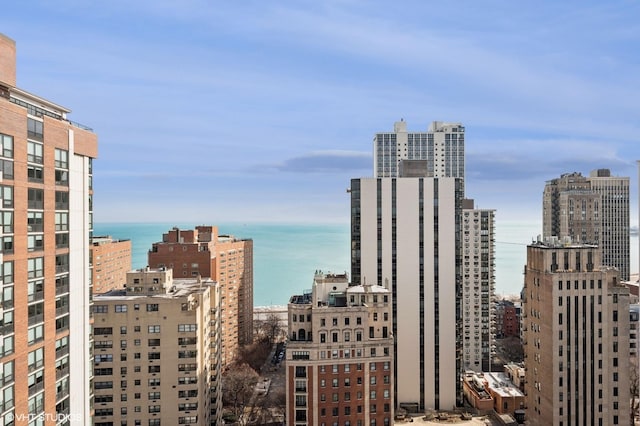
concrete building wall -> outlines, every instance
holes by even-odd
[[[458,357],[458,322],[459,308],[456,294],[458,287],[459,237],[456,230],[460,219],[462,194],[461,182],[453,178],[398,178],[366,179],[352,180],[352,204],[357,210],[352,219],[352,227],[357,229],[352,235],[352,246],[360,249],[352,259],[354,274],[361,276],[361,282],[374,280],[389,284],[396,302],[393,309],[396,344],[396,404],[423,408],[448,409],[454,406],[463,393],[458,379],[459,361],[453,362]]]

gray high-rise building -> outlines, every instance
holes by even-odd
[[[613,266],[619,269],[621,280],[628,280],[630,275],[630,252],[629,177],[613,177],[608,169],[599,169],[591,172],[587,178],[579,173],[568,173],[547,182],[543,193],[543,237],[557,237],[561,239],[567,237],[574,241],[598,245],[601,251],[602,265]]]
[[[395,123],[393,132],[382,132],[376,133],[373,139],[374,177],[399,177],[399,166],[401,160],[426,160],[427,177],[451,177],[464,178],[465,171],[464,150],[464,143],[465,127],[460,123],[449,123],[438,121],[432,122],[427,132],[407,132],[407,122],[403,120]]]

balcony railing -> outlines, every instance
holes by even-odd
[[[68,366],[64,366],[66,367],[56,369],[56,380],[68,375],[69,373],[69,368]]]
[[[28,324],[29,326],[44,322],[44,314],[37,314],[35,315],[29,316],[28,320]]]
[[[56,350],[56,359],[57,359],[65,355],[68,355],[69,353],[69,348],[68,346],[64,346],[57,349]]]
[[[40,391],[44,389],[44,381],[41,381],[30,386],[29,389],[29,396],[31,396]]]

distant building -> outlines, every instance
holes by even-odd
[[[400,164],[402,160],[423,160],[426,173],[421,175],[424,177],[451,177],[464,178],[465,168],[464,143],[465,127],[460,123],[449,123],[438,121],[432,122],[427,132],[407,132],[407,122],[403,120],[395,123],[393,132],[382,132],[376,133],[373,140],[374,152],[374,177],[400,177]]]
[[[512,383],[519,389],[524,393],[525,377],[525,368],[518,364],[506,364],[504,367],[504,371],[507,376]]]
[[[524,408],[525,404],[525,398],[524,394],[515,383],[512,382],[506,373],[498,372],[483,373],[487,384],[487,389],[494,401],[494,411],[499,414],[507,414],[514,415],[516,411]]]
[[[75,424],[90,424],[93,399],[91,361],[92,340],[90,311],[92,303],[90,241],[93,225],[93,161],[98,155],[98,137],[90,128],[69,121],[70,110],[16,86],[16,42],[7,36],[0,34],[0,289],[0,424],[27,424],[27,417],[31,416],[34,425],[43,419],[48,423],[71,421]],[[48,70],[44,67],[37,72],[45,76]]]
[[[474,201],[466,198],[463,202],[462,218],[463,246],[462,281],[463,331],[464,335],[463,346],[463,361],[465,370],[482,371],[491,371],[492,347],[495,336],[491,329],[491,321],[494,314],[492,307],[492,302],[495,286],[495,243],[494,220],[495,210],[479,209],[474,208]]]
[[[520,305],[508,300],[499,300],[496,304],[495,313],[496,311],[495,319],[496,317],[496,335],[501,338],[508,337],[520,337],[520,313],[521,309]]]
[[[578,173],[568,173],[547,182],[543,193],[543,237],[557,237],[561,240],[566,237],[576,242],[598,245],[600,248],[602,265],[617,267],[620,273],[620,279],[625,281],[630,279],[630,246],[629,187],[629,177],[613,177],[608,169],[599,169],[591,172],[587,178]]]
[[[379,285],[362,285],[350,286],[346,275],[327,274],[317,271],[314,277],[313,288],[310,292],[292,297],[288,306],[289,340],[287,348],[286,371],[287,425],[357,424],[368,425],[393,425],[394,412],[393,399],[393,343],[391,311],[391,291]]]
[[[148,254],[148,265],[155,268],[164,267],[173,269],[174,276],[181,278],[209,277],[220,285],[222,305],[222,324],[223,366],[231,363],[236,356],[239,346],[251,343],[253,339],[253,241],[249,239],[238,239],[229,235],[219,235],[217,226],[198,226],[192,230],[182,230],[176,227],[164,234],[162,242],[153,243],[152,247]]]
[[[494,411],[500,415],[507,414],[511,415],[515,414],[516,410],[520,410],[524,407],[525,397],[522,391],[511,381],[506,373],[492,372],[475,372],[469,371],[464,375],[463,382],[465,398],[475,408],[482,411]]]
[[[494,400],[493,398],[486,388],[487,384],[483,374],[469,370],[463,377],[463,391],[465,398],[470,405],[478,410],[485,411],[493,410],[494,406]]]
[[[127,272],[131,271],[131,240],[118,240],[114,239],[110,236],[94,236],[91,240],[91,253],[93,264],[92,276],[94,293],[98,294],[116,289],[120,289],[126,282]]]
[[[209,279],[194,278],[173,279],[172,270],[146,268],[128,272],[126,288],[94,296],[94,339],[95,349],[94,364],[95,412],[92,425],[101,426],[129,423],[146,425],[181,424],[222,425],[220,326],[220,297],[219,286]]]
[[[555,239],[545,242],[536,242],[527,247],[523,309],[526,315],[523,331],[526,361],[526,382],[525,386],[527,417],[530,425],[607,424],[628,423],[629,409],[629,291],[619,281],[616,268],[600,266],[600,250],[595,245],[560,243]]]

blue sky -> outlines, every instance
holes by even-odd
[[[467,195],[481,208],[495,208],[499,220],[540,220],[543,183],[566,172],[610,168],[615,175],[632,177],[632,223],[637,224],[637,162],[640,158],[640,4],[637,0],[607,1],[446,1],[413,1],[393,2],[348,0],[211,2],[202,0],[104,1],[59,0],[6,3],[0,16],[0,31],[18,42],[18,86],[71,109],[70,119],[94,128],[99,137],[99,158],[95,163],[95,219],[99,222],[141,221],[211,223],[240,222],[349,222],[349,178],[372,175],[372,138],[375,132],[392,130],[394,121],[404,118],[410,130],[425,130],[433,120],[460,121],[466,126]]]

